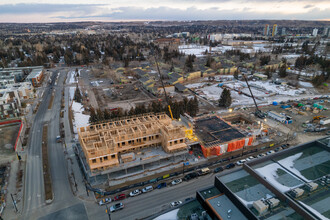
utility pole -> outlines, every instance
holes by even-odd
[[[12,193],[11,195],[11,199],[12,197],[14,208],[15,206],[15,211],[18,212],[17,206],[16,205],[16,201],[14,199]]]
[[[108,219],[111,220],[110,211],[108,207],[108,205],[106,205],[106,212],[108,215]]]

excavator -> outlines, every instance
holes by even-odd
[[[250,92],[256,108],[255,115],[256,116],[259,118],[264,119],[266,116],[266,114],[259,109],[256,102],[253,94],[251,89],[249,85],[246,77],[245,74],[242,74],[245,80]]]
[[[157,68],[157,72],[158,70],[159,77],[161,81],[162,86],[164,91],[165,97],[168,107],[170,115],[172,120],[174,120],[173,116],[169,102],[169,101],[166,91],[163,80],[161,76],[161,75],[157,59],[156,60],[156,56],[154,56],[155,61]]]

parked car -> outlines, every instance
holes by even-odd
[[[183,201],[176,201],[171,203],[170,202],[171,207],[175,207],[183,203],[181,202]]]
[[[198,173],[194,172],[186,175],[185,176],[183,179],[184,181],[188,181],[194,178],[198,177]]]
[[[194,199],[193,197],[189,197],[185,199],[185,203],[186,202],[190,201]]]
[[[210,173],[210,169],[208,168],[204,168],[198,171],[199,176],[200,175],[205,175],[209,173]]]
[[[218,167],[214,169],[214,173],[217,173],[223,171],[223,167]]]
[[[99,204],[100,206],[110,203],[112,201],[111,198],[105,198],[101,200],[100,199]]]
[[[126,198],[126,195],[125,194],[122,194],[118,195],[114,197],[114,201],[122,200]]]
[[[273,150],[269,151],[265,154],[268,155],[275,153],[275,151]]]
[[[282,148],[281,147],[277,147],[277,148],[273,150],[276,152],[277,152],[281,150]]]
[[[182,179],[177,179],[171,182],[172,185],[176,185],[182,183]]]
[[[145,193],[149,192],[153,190],[153,187],[152,186],[148,186],[144,188],[143,187],[142,192]]]
[[[137,189],[131,192],[130,193],[129,195],[132,197],[139,195],[142,193],[139,189]]]
[[[259,154],[258,157],[259,158],[267,155],[263,153],[264,154]]]
[[[123,209],[124,207],[123,203],[118,203],[110,207],[110,212],[113,212]]]
[[[255,156],[250,156],[248,159],[252,160],[256,158]]]
[[[235,167],[235,164],[233,163],[229,163],[231,164],[226,165],[226,169],[229,169]]]
[[[167,186],[166,182],[164,182],[157,185],[158,190],[159,189],[163,188]]]
[[[236,165],[241,166],[239,165],[243,165],[243,163],[247,162],[245,161],[247,160],[243,159],[238,161],[237,160]]]

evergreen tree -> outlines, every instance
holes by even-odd
[[[97,120],[97,114],[96,116],[95,109],[92,107],[90,107],[90,116],[89,121],[90,123],[94,123],[97,122],[98,118]]]
[[[105,120],[107,120],[111,119],[111,114],[109,110],[107,109],[105,109],[103,115]]]
[[[78,85],[77,85],[74,96],[74,100],[80,103],[81,103],[82,99],[81,93],[79,88]]]
[[[222,107],[226,107],[226,108],[230,106],[232,102],[231,93],[229,89],[225,88],[222,93],[219,100],[219,106]]]
[[[234,75],[233,73],[234,78],[238,80],[238,70],[235,70]]]
[[[101,109],[97,109],[97,118],[98,122],[104,121],[105,117],[104,119],[104,114],[102,110]]]
[[[286,68],[286,64],[283,64],[279,69],[279,75],[282,79],[283,78],[287,76]]]
[[[272,73],[270,69],[271,68],[266,68],[265,71],[265,75],[267,75],[267,77],[269,80],[272,76]]]

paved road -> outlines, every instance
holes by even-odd
[[[208,174],[210,175],[203,176],[188,182],[184,182],[176,186],[169,186],[165,188],[161,189],[156,189],[151,192],[137,196],[137,197],[128,198],[122,201],[125,207],[123,210],[116,212],[111,214],[111,219],[131,220],[140,219],[147,217],[151,215],[170,208],[170,203],[179,200],[183,201],[189,197],[195,197],[197,191],[206,188],[214,186],[215,176],[214,174]],[[95,204],[85,204],[89,218],[90,219],[105,219],[105,207],[96,206]],[[115,204],[115,202],[111,202],[108,206]]]
[[[55,219],[59,216],[72,216],[79,210],[79,212],[84,213],[85,209],[83,203],[73,196],[68,179],[67,164],[64,155],[62,144],[56,143],[55,137],[59,134],[59,113],[60,113],[63,84],[67,71],[61,71],[58,81],[57,86],[51,86],[55,92],[55,95],[52,109],[48,110],[48,105],[51,95],[52,90],[49,86],[45,88],[45,94],[33,123],[31,135],[32,135],[30,145],[28,152],[25,180],[24,201],[24,206],[23,215],[24,219],[36,219],[52,212],[54,214],[48,215],[48,219]],[[48,141],[49,159],[54,196],[54,199],[51,205],[45,205],[44,187],[43,184],[41,151],[42,129],[44,124],[48,124]],[[54,82],[57,74],[53,74]]]
[[[30,142],[29,147],[27,154],[27,158],[25,178],[24,199],[24,207],[23,214],[28,214],[39,207],[44,203],[44,192],[43,181],[41,149],[42,135],[42,130],[44,122],[44,117],[48,108],[48,104],[51,97],[50,88],[46,87],[44,91],[44,95],[38,110],[36,114],[32,125]],[[55,79],[57,74],[53,74],[52,78]]]

